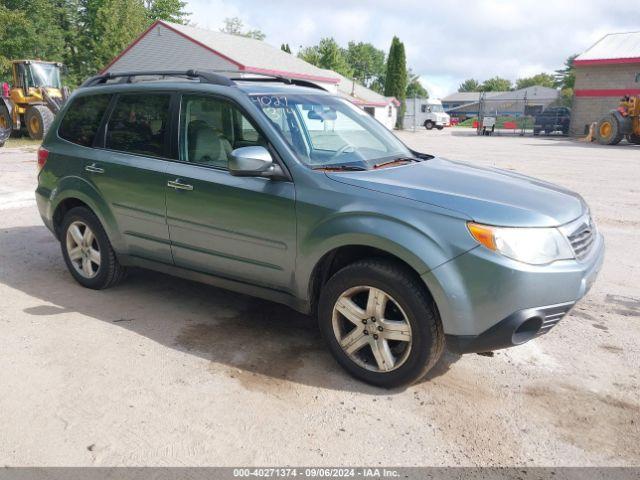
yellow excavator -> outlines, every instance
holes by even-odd
[[[625,96],[621,100],[617,109],[612,111],[597,122],[595,133],[596,138],[600,144],[607,145],[614,145],[620,142],[625,137],[629,143],[640,145],[640,96]]]
[[[17,60],[12,62],[13,82],[8,92],[2,92],[0,104],[0,146],[10,134],[19,135],[25,130],[32,139],[42,139],[47,132],[55,116],[69,95],[68,89],[62,86],[61,75],[63,64],[56,62],[49,62],[37,60]]]

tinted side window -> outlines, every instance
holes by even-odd
[[[232,103],[212,97],[206,96],[185,95],[182,100],[180,135],[180,158],[185,161],[222,168],[226,168],[229,155],[233,149],[246,146],[266,145],[265,141],[252,124]]]
[[[58,134],[61,138],[80,145],[87,146],[92,146],[103,115],[109,103],[111,95],[96,95],[77,98],[68,109],[62,121],[58,130]]]
[[[129,94],[119,96],[116,106],[109,120],[107,128],[105,148],[131,153],[153,156],[163,156],[165,139],[167,133],[169,113],[170,94]]]

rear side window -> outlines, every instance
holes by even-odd
[[[109,103],[111,95],[95,95],[93,96],[86,96],[75,99],[67,111],[59,127],[58,134],[61,138],[80,145],[89,147],[92,146],[103,115]]]
[[[168,126],[170,94],[128,94],[119,96],[117,104],[112,113],[107,127],[105,148],[129,153],[159,157],[163,156],[165,140]]]

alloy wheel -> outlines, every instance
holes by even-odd
[[[96,276],[99,270],[101,261],[100,248],[94,233],[83,221],[75,221],[68,226],[66,237],[66,247],[68,256],[76,271],[80,275],[85,278],[92,278]]]
[[[378,288],[367,286],[357,286],[347,290],[339,297],[333,308],[332,323],[334,335],[345,354],[356,364],[368,370],[384,373],[397,369],[405,363],[409,356],[412,344],[412,332],[407,316],[401,307],[389,294]]]

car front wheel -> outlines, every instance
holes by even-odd
[[[331,277],[322,290],[319,306],[319,322],[322,333],[334,357],[354,377],[379,387],[392,388],[413,383],[420,379],[434,366],[444,349],[444,337],[437,309],[421,281],[406,267],[385,259],[367,259],[348,265]]]

